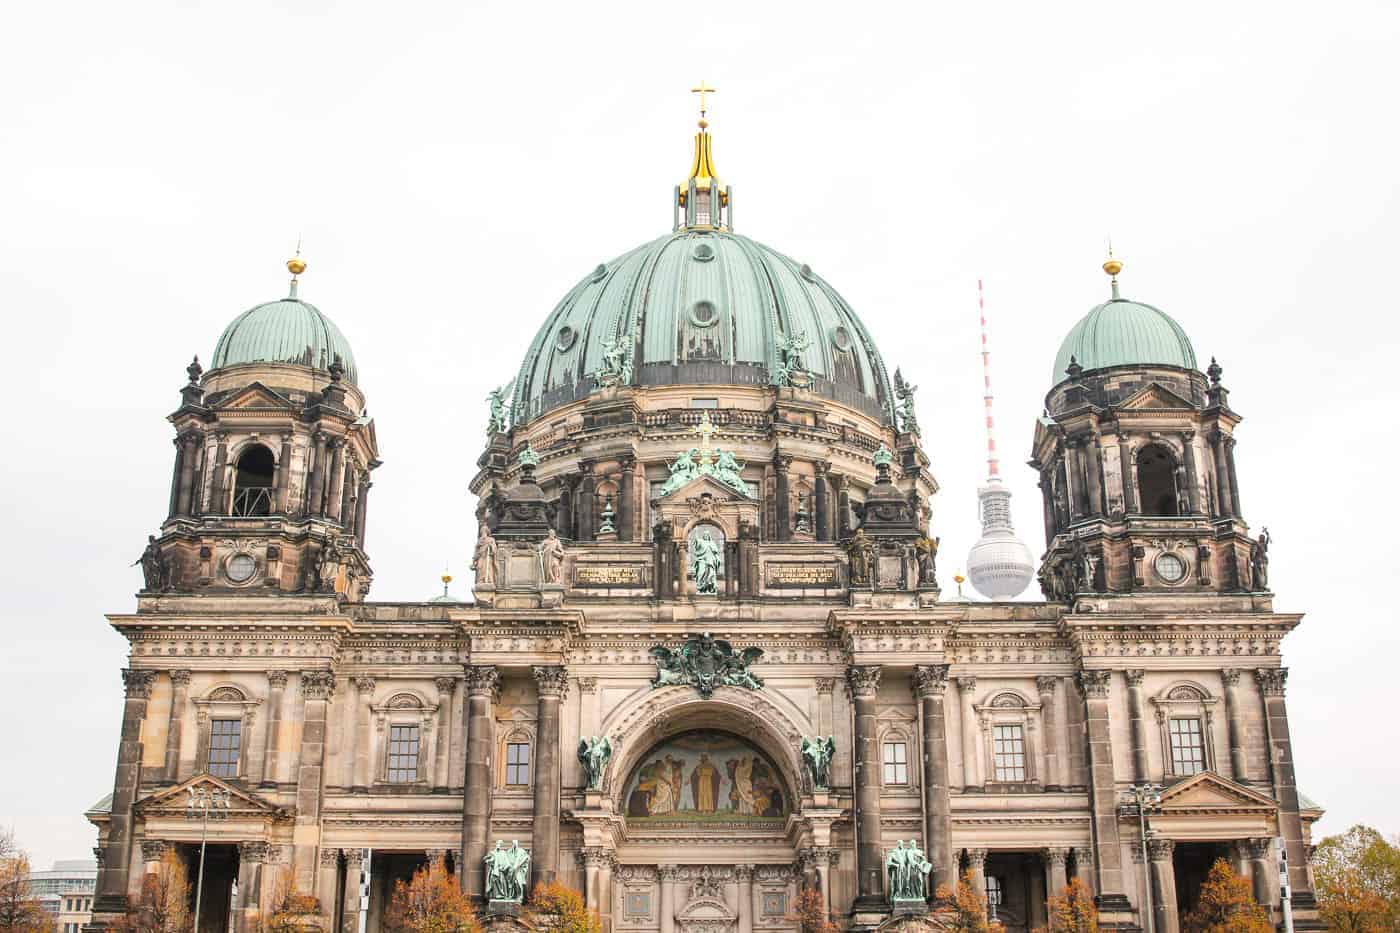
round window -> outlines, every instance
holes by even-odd
[[[558,332],[556,340],[556,347],[558,351],[563,352],[569,350],[573,345],[576,339],[576,331],[571,327],[565,324]]]
[[[709,301],[703,300],[697,302],[693,305],[689,315],[691,323],[698,327],[711,327],[718,321],[718,313],[714,304]]]
[[[596,282],[600,281],[608,275],[608,269],[606,264],[599,263],[590,275],[590,279],[592,282]]]
[[[701,262],[707,262],[712,260],[715,255],[714,247],[708,243],[701,242],[694,247],[692,253],[694,260]]]
[[[800,266],[800,275],[805,279],[809,281],[815,281],[815,274],[810,265],[805,263]]]
[[[226,560],[225,571],[229,580],[234,583],[245,583],[253,577],[257,569],[257,562],[251,555],[244,553],[237,553]]]
[[[850,335],[847,329],[842,325],[838,325],[831,329],[830,337],[832,344],[838,351],[847,352],[851,349],[852,343]]]
[[[1158,576],[1165,582],[1169,584],[1177,584],[1184,580],[1187,574],[1187,565],[1185,560],[1176,553],[1168,552],[1159,555],[1154,562],[1154,568]]]

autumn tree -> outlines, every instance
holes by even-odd
[[[1235,873],[1225,859],[1218,859],[1212,867],[1201,889],[1197,906],[1182,919],[1181,928],[1184,933],[1272,933],[1274,928],[1268,917],[1267,911],[1253,899],[1250,882]]]
[[[799,894],[793,906],[793,912],[787,919],[797,923],[801,933],[838,933],[840,927],[830,919],[826,911],[825,900],[821,891],[813,887],[806,887]]]
[[[602,923],[599,913],[586,907],[582,894],[576,890],[556,881],[537,885],[531,895],[529,908],[533,914],[542,915],[550,929],[558,933],[601,933]]]
[[[1052,933],[1098,933],[1098,913],[1092,895],[1085,884],[1079,878],[1075,878],[1047,900],[1048,930]]]
[[[945,885],[938,887],[935,896],[938,908],[943,915],[944,929],[961,933],[995,933],[1003,929],[1001,925],[992,923],[987,918],[985,897],[974,889],[970,872],[963,875],[952,890]]]
[[[1400,925],[1400,846],[1383,838],[1380,833],[1369,827],[1357,825],[1340,835],[1327,837],[1318,845],[1312,862],[1317,896],[1322,919],[1329,928],[1347,933],[1367,933],[1397,929]]]
[[[481,927],[469,897],[460,888],[455,878],[447,871],[444,858],[440,856],[431,859],[414,873],[410,881],[396,884],[384,921],[384,929],[393,933],[481,933]]]
[[[191,908],[191,889],[184,861],[174,849],[166,849],[156,868],[143,876],[139,900],[127,913],[114,924],[117,933],[187,933],[194,927]]]
[[[33,891],[30,881],[30,865],[27,855],[17,847],[12,830],[0,830],[0,931],[7,933],[48,933],[55,928],[55,923]]]
[[[259,933],[300,933],[317,924],[321,914],[320,903],[316,897],[306,894],[300,894],[295,891],[290,872],[284,868],[278,875],[272,889],[269,908],[265,915],[260,915],[255,925]]]

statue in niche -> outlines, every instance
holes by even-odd
[[[801,755],[810,775],[815,788],[824,789],[829,787],[829,768],[835,752],[834,735],[824,739],[819,736],[811,738],[804,736],[801,741]]]
[[[487,524],[483,521],[479,525],[479,535],[470,569],[475,572],[475,581],[477,587],[494,587],[496,583],[497,544],[490,532]]]
[[[721,545],[715,541],[712,534],[708,529],[704,529],[694,540],[692,546],[691,564],[695,579],[697,595],[718,595],[718,580],[723,571],[724,558]]]
[[[612,744],[606,736],[590,736],[581,738],[578,748],[577,756],[585,771],[587,788],[591,790],[600,790],[603,776],[612,754]]]
[[[555,530],[550,528],[546,537],[540,542],[539,547],[543,579],[545,583],[556,584],[561,583],[564,557],[564,547]]]

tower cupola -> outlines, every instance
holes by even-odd
[[[731,190],[722,184],[714,164],[712,149],[712,139],[708,131],[709,124],[706,118],[706,95],[716,91],[702,83],[691,91],[700,95],[700,117],[694,141],[694,152],[691,171],[687,179],[676,187],[674,195],[675,208],[674,229],[711,229],[727,230],[732,227],[731,208]]]

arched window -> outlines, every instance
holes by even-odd
[[[1216,701],[1199,685],[1191,683],[1179,683],[1169,687],[1160,694],[1152,698],[1159,727],[1165,778],[1186,777],[1203,771],[1216,769],[1213,729],[1213,707]]]
[[[1137,467],[1139,502],[1143,514],[1155,516],[1175,516],[1179,514],[1175,472],[1176,463],[1173,454],[1165,447],[1159,444],[1149,444],[1137,453]]]
[[[272,452],[262,444],[255,443],[247,446],[239,456],[236,466],[233,500],[231,514],[235,516],[263,516],[272,512],[272,492],[274,483],[275,461]]]

